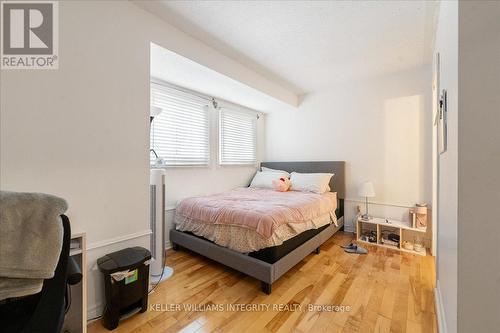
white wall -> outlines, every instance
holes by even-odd
[[[458,1],[442,1],[440,7],[436,37],[435,52],[439,52],[441,61],[440,82],[440,89],[447,89],[448,97],[448,148],[447,152],[439,156],[438,167],[438,202],[437,269],[437,285],[438,305],[443,311],[441,318],[445,318],[446,326],[449,332],[457,332],[457,221],[458,179],[457,149],[458,135]]]
[[[89,316],[97,314],[102,305],[102,287],[100,274],[95,268],[95,259],[113,250],[133,245],[148,246],[149,242],[149,81],[150,77],[149,58],[150,41],[211,67],[223,68],[225,75],[240,78],[265,91],[271,91],[278,87],[271,82],[169,25],[128,1],[64,1],[59,4],[60,29],[59,34],[60,61],[59,70],[1,71],[0,95],[0,184],[2,189],[53,193],[67,199],[70,207],[68,212],[73,228],[87,232],[90,249],[88,254],[89,288]],[[177,170],[171,172],[172,180],[168,186],[182,188],[180,196],[198,191],[186,187],[179,179],[196,180],[205,184],[217,181],[220,189],[245,182],[253,170],[235,169],[223,173],[219,171],[210,172]],[[283,90],[275,89],[276,94],[289,96]]]
[[[370,206],[372,215],[385,216],[395,219],[407,219],[408,207],[418,202],[431,202],[431,135],[432,113],[430,101],[431,95],[431,69],[427,66],[409,71],[363,81],[346,83],[332,87],[328,90],[305,95],[299,109],[295,112],[286,113],[278,112],[269,114],[266,121],[266,159],[270,161],[331,160],[346,160],[346,183],[347,191],[346,214],[346,230],[354,230],[355,205],[362,204],[356,190],[361,182],[368,180],[374,181],[376,196],[371,201],[378,204]]]
[[[477,1],[473,2],[461,1],[459,5],[459,54],[458,103],[459,107],[458,136],[458,317],[458,332],[498,332],[500,325],[500,226],[497,212],[500,201],[500,46],[500,1]]]

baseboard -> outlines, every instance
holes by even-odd
[[[414,207],[412,204],[408,203],[392,203],[384,202],[372,201],[368,201],[368,204],[371,205],[386,206],[404,208],[409,208],[407,209]],[[352,202],[359,203],[364,205],[366,201],[362,199],[348,198],[343,199],[347,202]]]
[[[354,233],[356,232],[355,228],[352,228],[349,224],[349,226],[344,225],[344,232],[350,233]]]
[[[443,304],[442,297],[439,284],[439,279],[434,290],[435,299],[436,315],[437,319],[438,331],[440,333],[447,333],[447,329],[446,325],[445,314]]]
[[[99,304],[95,304],[92,306],[88,306],[87,311],[87,325],[94,321],[99,319],[100,318],[103,311],[103,304],[101,303],[97,303]]]

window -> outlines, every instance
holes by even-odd
[[[160,108],[162,112],[153,119],[151,126],[150,143],[152,164],[170,166],[204,166],[209,165],[210,159],[209,130],[209,120],[208,101],[193,94],[188,93],[159,82],[151,81],[151,106]]]
[[[219,164],[224,165],[239,165],[256,164],[256,129],[257,115],[225,108],[221,108],[219,114]]]

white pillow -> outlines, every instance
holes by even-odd
[[[292,172],[290,180],[291,180],[291,191],[299,191],[319,193],[321,194],[330,191],[329,183],[334,174],[330,173],[302,173]]]
[[[265,167],[261,167],[262,172],[277,172],[286,174],[288,176],[285,178],[290,178],[290,173],[286,171],[282,170],[273,169]]]
[[[263,172],[257,171],[251,182],[250,187],[255,188],[273,188],[272,181],[274,180],[278,180],[281,178],[286,178],[288,177],[286,173],[280,172]]]

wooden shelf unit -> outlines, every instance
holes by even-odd
[[[408,223],[401,221],[379,218],[375,217],[368,220],[364,220],[360,217],[357,221],[356,228],[356,240],[359,242],[378,246],[397,250],[418,255],[427,256],[427,250],[425,247],[423,252],[418,252],[413,250],[409,250],[402,247],[402,244],[405,239],[406,233],[414,233],[412,232],[422,233],[422,238],[428,230],[424,229],[412,228]],[[398,230],[400,238],[399,246],[388,245],[381,243],[381,230],[386,228]],[[361,231],[363,228],[363,224],[367,224],[373,226],[376,231],[376,242],[371,242],[359,239],[361,235]]]

